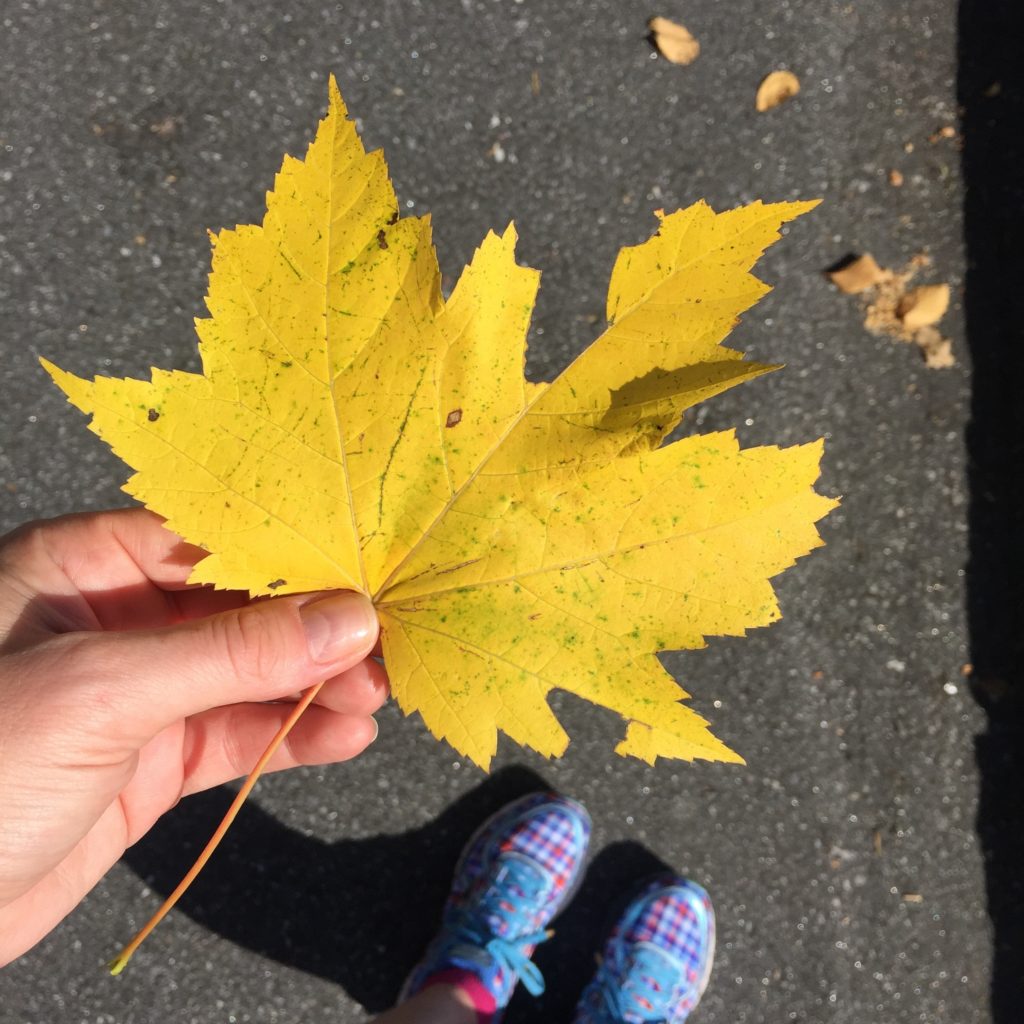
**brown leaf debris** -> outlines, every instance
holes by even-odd
[[[687,65],[693,62],[700,54],[700,44],[692,34],[682,25],[663,17],[658,16],[650,19],[648,25],[651,41],[661,55],[674,64]]]
[[[900,300],[897,307],[897,313],[906,328],[912,329],[933,325],[939,321],[948,309],[950,298],[950,290],[948,284],[923,285],[906,293]]]
[[[856,294],[875,286],[885,279],[887,272],[882,270],[870,253],[849,260],[845,260],[835,268],[827,272],[830,279],[843,293]]]
[[[777,106],[794,96],[800,91],[800,82],[795,74],[787,70],[779,70],[769,74],[761,83],[756,94],[756,109],[761,113]]]
[[[880,267],[869,253],[838,263],[827,275],[838,289],[848,294],[862,294],[865,301],[865,328],[877,335],[883,335],[914,344],[918,347],[927,367],[935,369],[947,368],[955,365],[951,341],[943,336],[935,326],[949,308],[950,286],[944,283],[909,287],[915,276],[932,262],[925,253],[913,257],[905,267],[897,271]]]

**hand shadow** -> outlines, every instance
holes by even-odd
[[[551,788],[528,769],[513,767],[495,773],[425,826],[402,834],[328,843],[286,827],[255,805],[246,804],[216,855],[178,904],[178,909],[213,932],[263,956],[335,982],[372,1014],[393,1006],[405,979],[436,931],[459,852],[480,823],[511,800],[527,793]],[[518,991],[510,1009],[509,1024],[569,1019],[579,994],[593,972],[594,958],[610,925],[611,901],[665,866],[636,843],[618,843],[602,851],[590,864],[583,885],[570,906],[555,922],[556,936],[538,948],[535,958],[549,985],[538,1000]],[[124,861],[161,896],[171,891],[234,795],[224,787],[188,798],[125,854]]]

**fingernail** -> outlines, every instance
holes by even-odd
[[[341,660],[359,650],[368,650],[375,641],[378,629],[376,613],[371,603],[361,594],[344,592],[324,598],[303,606],[300,610],[311,658],[320,663],[329,663]]]
[[[368,744],[369,745],[376,741],[379,735],[379,724],[375,718],[370,718],[374,726],[374,733]]]

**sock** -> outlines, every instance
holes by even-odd
[[[478,1024],[489,1024],[497,1008],[497,1004],[493,995],[476,974],[471,971],[453,967],[439,972],[426,979],[420,990],[440,984],[446,984],[457,988],[467,996],[472,1003],[477,1015]]]

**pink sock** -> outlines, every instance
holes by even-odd
[[[458,989],[470,999],[476,1012],[478,1024],[489,1024],[497,1008],[494,996],[473,971],[456,968],[450,968],[432,975],[425,980],[421,990],[440,984],[450,985]]]

